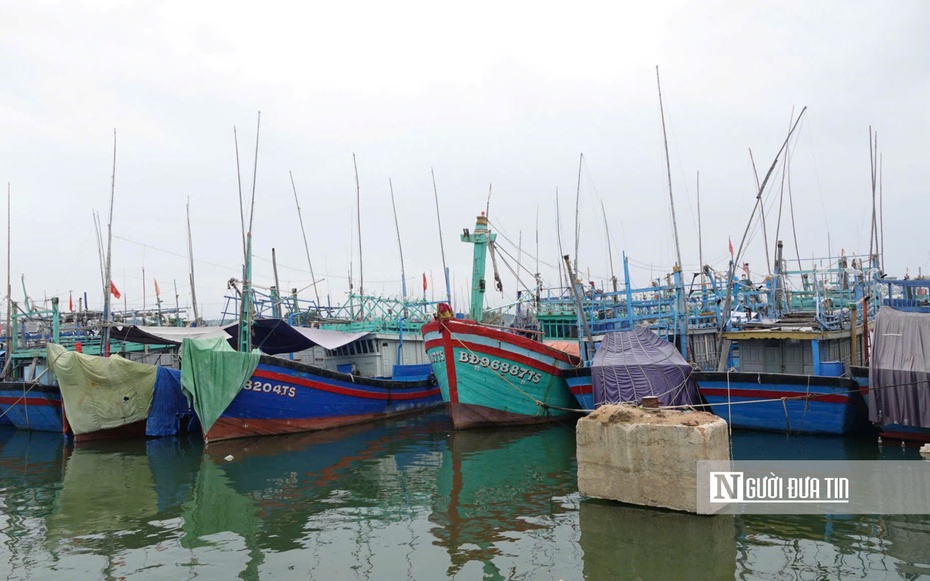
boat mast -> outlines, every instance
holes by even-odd
[[[364,287],[363,263],[362,250],[362,238],[360,214],[360,189],[356,158],[354,151],[353,154],[353,164],[355,172],[356,190],[357,195],[356,198],[357,223],[358,227],[359,261],[360,265],[359,280],[359,289],[360,303],[359,318],[364,319]]]
[[[253,165],[253,178],[248,229],[244,234],[245,246],[245,259],[243,267],[243,278],[241,307],[239,321],[239,351],[246,353],[252,350],[252,321],[253,317],[252,290],[252,228],[254,216],[254,208],[257,177],[257,164],[260,130],[260,112],[259,110],[257,121],[255,153]],[[237,156],[237,169],[238,167],[238,154]]]
[[[657,82],[665,152],[671,213],[677,262],[676,269],[679,274],[679,278],[683,281],[681,274],[682,264],[672,188],[672,184],[670,168],[670,159],[667,138],[666,126],[659,74],[659,67],[656,65]],[[683,356],[687,359],[689,358],[687,346],[688,326],[688,316],[683,288],[681,286],[678,290],[678,309],[680,320],[680,348]]]
[[[706,276],[704,270],[704,266],[702,246],[702,227],[700,205],[700,174],[698,170],[696,179],[697,185],[697,207],[698,229],[698,244],[700,268],[700,272],[702,295],[702,301],[706,299]]]
[[[407,301],[406,280],[402,246],[398,220],[397,215],[392,181],[389,177],[389,185],[395,226],[400,257],[402,290],[402,299],[404,307],[403,309],[404,317],[407,315]]]
[[[606,214],[606,211],[603,200],[601,200],[602,211],[602,215],[604,219],[607,241],[608,253],[612,287],[614,293],[618,292],[618,280],[615,274],[612,253],[612,246],[609,226]]]
[[[306,254],[316,301],[317,309],[321,308],[321,303],[318,289],[316,285],[317,283],[313,270],[304,224],[302,219],[302,215],[293,175],[291,171],[289,171],[290,178],[295,199]]]
[[[189,275],[191,288],[192,304],[194,318],[193,325],[198,325],[200,319],[199,314],[196,296],[195,285],[194,266],[194,262],[192,246],[192,237],[190,221],[190,212],[189,197],[188,195],[187,204],[187,219],[188,241],[189,269],[190,270]],[[176,316],[180,316],[178,312]]]
[[[449,305],[452,306],[452,301],[450,281],[450,273],[446,263],[446,257],[444,251],[444,247],[442,230],[438,198],[438,191],[436,185],[435,175],[433,170],[431,167],[431,173],[434,192],[434,197],[436,208],[437,222],[439,230],[440,247],[441,251],[446,292],[446,298]]]
[[[102,329],[102,340],[104,357],[108,357],[110,353],[110,328],[111,304],[110,297],[112,285],[111,270],[112,228],[112,221],[115,191],[116,146],[116,130],[114,127],[113,136],[113,157],[111,181],[111,194],[109,210],[108,233],[105,272],[104,303],[104,317]]]
[[[579,222],[580,202],[580,190],[582,170],[583,160],[583,153],[580,153],[576,193],[575,231],[575,252],[573,272],[578,273],[579,246],[580,240],[580,226]]]
[[[483,300],[486,289],[485,273],[487,248],[489,244],[494,242],[497,234],[489,232],[487,215],[483,212],[476,219],[476,224],[473,232],[469,233],[467,229],[461,236],[461,241],[474,244],[473,261],[471,302],[470,304],[469,315],[471,319],[480,322],[483,311]]]
[[[11,185],[8,181],[8,189],[7,204],[8,216],[7,224],[8,228],[7,237],[7,274],[6,319],[5,323],[6,337],[6,361],[3,370],[3,376],[5,377],[11,364],[15,342],[14,338],[15,334],[11,327],[12,307],[11,278]]]
[[[782,153],[787,147],[791,137],[799,124],[806,110],[805,106],[792,126],[783,144],[777,153],[758,190],[756,201],[745,229],[735,256],[728,269],[726,284],[727,292],[722,316],[718,324],[718,370],[725,369],[726,360],[723,356],[723,346],[722,335],[730,319],[733,294],[733,287],[732,283],[735,273],[736,265],[741,257],[744,247],[756,210],[760,207],[762,199],[761,194],[766,186],[779,160]]]

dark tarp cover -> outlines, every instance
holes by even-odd
[[[264,353],[271,355],[286,353],[295,353],[311,348],[316,345],[332,350],[370,334],[369,332],[357,332],[353,333],[304,327],[294,327],[282,319],[258,319],[253,322],[252,329],[252,343],[254,348],[259,349]],[[235,346],[238,342],[238,325],[232,325],[225,328],[232,337],[230,344]]]
[[[869,420],[883,425],[892,424],[920,427],[930,427],[930,314],[899,311],[883,305],[876,317],[870,358],[869,379],[870,394],[869,403]]]
[[[692,374],[693,370],[674,345],[666,341],[647,328],[637,327],[627,331],[612,332],[605,335],[595,354],[592,365],[592,385],[595,407],[608,403],[639,403],[644,396],[658,396],[661,405],[695,405],[700,403],[696,382]]]

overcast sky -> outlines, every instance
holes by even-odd
[[[436,2],[166,2],[8,3],[0,23],[3,87],[0,99],[0,180],[12,183],[12,297],[22,301],[21,275],[32,299],[88,292],[92,307],[103,303],[93,211],[107,221],[114,128],[117,138],[112,277],[131,307],[143,306],[143,267],[148,305],[152,306],[156,278],[168,306],[174,303],[174,280],[183,306],[190,303],[185,205],[189,197],[198,299],[208,317],[220,314],[228,278],[241,276],[242,250],[233,127],[237,128],[244,191],[251,192],[257,112],[261,122],[253,235],[256,285],[272,285],[271,249],[275,247],[282,288],[306,288],[310,277],[288,171],[294,175],[314,269],[322,294],[337,304],[345,299],[350,258],[359,279],[353,152],[358,162],[365,292],[400,295],[400,266],[388,184],[393,180],[410,294],[422,294],[422,274],[440,288],[442,263],[430,170],[435,170],[446,253],[459,298],[465,298],[472,249],[457,239],[490,199],[490,221],[513,242],[498,241],[515,257],[522,236],[523,264],[535,272],[538,239],[539,270],[550,286],[557,281],[556,190],[561,201],[564,251],[574,254],[574,209],[581,152],[581,264],[585,277],[600,282],[611,276],[602,202],[613,242],[614,268],[622,280],[620,252],[630,256],[632,282],[641,287],[672,268],[675,253],[656,79],[660,67],[682,260],[688,273],[699,267],[696,175],[699,171],[704,263],[724,270],[729,237],[738,246],[757,193],[748,150],[764,176],[801,108],[808,108],[791,143],[790,182],[800,256],[867,253],[872,210],[868,126],[876,129],[883,168],[885,267],[893,276],[930,271],[927,233],[930,138],[930,2],[680,2],[644,3]],[[781,180],[780,168],[766,193],[768,238],[774,244]],[[767,271],[761,231],[757,227],[745,250],[754,275]],[[780,233],[788,257],[795,257],[786,186]],[[498,303],[512,298],[517,283],[502,264],[505,292]]]

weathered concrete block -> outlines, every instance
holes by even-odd
[[[729,437],[726,421],[710,413],[664,410],[648,411],[628,405],[607,405],[579,420],[576,426],[579,492],[587,496],[646,506],[660,507],[697,513],[696,485],[697,460],[729,460]]]

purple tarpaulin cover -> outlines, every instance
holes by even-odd
[[[644,396],[658,396],[661,405],[698,405],[700,400],[691,365],[685,360],[674,345],[663,339],[647,328],[639,327],[630,330],[606,334],[598,347],[591,366],[594,402],[596,407],[607,403],[640,402]]]
[[[869,380],[870,393],[869,406],[869,420],[883,425],[900,424],[909,426],[930,427],[930,314],[899,311],[883,305],[876,316],[870,357]]]

